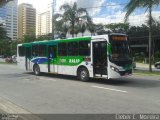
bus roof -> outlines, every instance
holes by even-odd
[[[28,46],[36,44],[56,44],[60,42],[66,42],[77,41],[81,41],[85,40],[83,41],[90,40],[91,40],[91,37],[81,37],[77,38],[73,38],[63,39],[49,40],[37,41],[26,43],[17,44],[19,45],[22,46],[20,45],[24,46]]]
[[[79,41],[83,41],[84,39],[84,41],[98,38],[105,38],[109,35],[125,35],[127,34],[117,33],[111,33],[109,34],[101,35],[93,36],[89,36],[81,37],[73,38],[61,39],[49,40],[37,41],[26,43],[22,43],[17,45],[20,46],[30,46],[36,44],[43,44],[41,45],[46,44],[50,44],[54,45],[55,43],[55,45],[60,42],[64,42]]]

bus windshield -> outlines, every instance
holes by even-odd
[[[131,60],[131,54],[129,48],[129,46],[127,40],[123,39],[125,40],[120,39],[122,40],[113,40],[112,38],[111,42],[112,40],[111,45],[112,43],[112,49],[111,60],[114,61],[124,61]]]

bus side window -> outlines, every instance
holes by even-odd
[[[58,46],[58,55],[61,56],[67,56],[67,43],[59,43]]]
[[[57,46],[53,48],[54,58],[58,57],[57,56]]]
[[[78,42],[69,42],[68,45],[68,56],[78,56]]]
[[[48,52],[49,58],[53,58],[51,59],[56,58],[56,47],[55,49],[52,45],[50,48],[49,46],[49,51]]]
[[[57,56],[57,46],[53,46],[50,52],[50,57],[52,58],[56,58]]]
[[[19,46],[18,49],[18,53],[20,57],[26,56],[25,55],[25,48],[23,46]]]
[[[90,56],[90,41],[80,41],[79,44],[79,55],[86,56]]]
[[[26,56],[27,58],[31,58],[31,47],[26,47]]]
[[[39,45],[38,50],[38,56],[44,57],[47,56],[46,53],[47,46],[45,45]]]
[[[32,48],[32,55],[33,57],[37,57],[38,55],[38,45],[33,45]]]

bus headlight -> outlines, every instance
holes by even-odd
[[[119,72],[119,69],[115,67],[111,66],[110,67],[111,69],[117,72]]]
[[[124,67],[119,67],[119,71],[126,71],[122,68]]]

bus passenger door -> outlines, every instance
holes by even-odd
[[[48,72],[58,73],[56,72],[58,71],[57,68],[58,70],[57,65],[57,46],[55,45],[49,45],[48,48]]]
[[[99,41],[95,40],[97,41],[92,41],[92,57],[93,69],[93,73],[94,77],[106,77],[107,73],[107,63],[108,65],[107,58],[107,41],[103,41],[97,40]]]
[[[31,70],[31,61],[30,63],[31,55],[31,47],[25,47],[25,62],[26,70]]]

